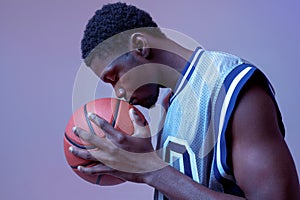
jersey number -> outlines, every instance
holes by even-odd
[[[164,160],[167,162],[172,166],[178,170],[191,178],[197,182],[199,182],[199,180],[197,166],[195,155],[195,154],[192,150],[187,142],[188,141],[183,140],[170,136],[169,136],[164,144]]]

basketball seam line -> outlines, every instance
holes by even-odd
[[[65,133],[65,138],[66,138],[68,142],[77,147],[83,149],[94,149],[97,147],[93,146],[86,146],[78,144],[70,138],[67,136],[66,131]]]
[[[95,163],[96,162],[92,161],[85,164],[75,165],[71,165],[69,166],[73,169],[77,169],[78,166],[81,166],[86,167],[90,165],[95,164]]]
[[[99,184],[100,186],[100,180],[101,182],[102,175],[98,175],[96,182],[96,184]]]
[[[113,116],[112,126],[115,128],[116,123],[118,116],[120,105],[121,100],[119,99],[117,99],[116,108],[114,113]]]

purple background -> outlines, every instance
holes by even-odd
[[[84,199],[129,199],[133,200],[146,199],[152,199],[152,189],[147,186],[128,183],[113,187],[98,187],[87,183],[75,176],[66,163],[63,152],[63,134],[65,126],[72,112],[72,90],[76,73],[81,63],[80,54],[80,42],[85,24],[97,8],[110,1],[88,0],[47,0],[43,1],[33,0],[22,1],[12,0],[0,0],[0,44],[1,72],[0,87],[2,92],[1,97],[1,147],[0,156],[1,160],[0,175],[0,199],[25,199],[31,200],[70,199],[75,200]],[[299,173],[300,166],[299,135],[299,117],[300,109],[298,103],[300,99],[299,88],[299,67],[300,43],[299,35],[300,3],[296,0],[263,1],[259,0],[245,1],[238,0],[218,1],[214,0],[190,1],[136,1],[126,1],[146,10],[151,14],[161,27],[174,29],[190,36],[196,40],[207,49],[220,50],[235,54],[252,62],[261,68],[270,79],[277,92],[277,97],[283,116],[287,132],[286,141],[292,153]]]

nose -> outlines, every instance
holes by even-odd
[[[112,86],[115,86],[116,82],[117,84],[118,78],[116,71],[112,68],[111,67],[104,69],[104,70],[101,74],[100,79],[105,82],[108,83],[112,84]]]

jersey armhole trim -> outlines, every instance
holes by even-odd
[[[236,105],[237,99],[242,89],[250,78],[254,73],[257,69],[255,67],[249,64],[241,64],[229,73],[224,82],[223,88],[218,97],[216,111],[220,114],[216,115],[220,118],[216,120],[217,139],[216,148],[216,157],[214,169],[217,170],[216,174],[216,178],[220,181],[224,179],[235,182],[232,169],[231,168],[227,158],[228,154],[226,139],[226,131],[232,114]]]

